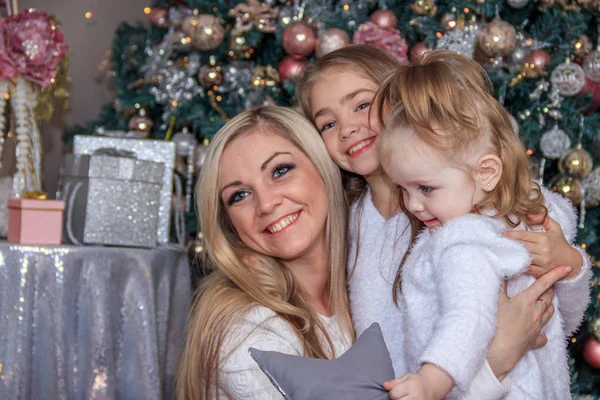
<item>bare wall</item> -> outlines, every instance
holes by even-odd
[[[43,187],[52,197],[55,193],[63,154],[62,135],[67,127],[83,122],[97,115],[102,105],[113,99],[106,80],[98,81],[97,65],[103,58],[106,49],[110,48],[115,30],[121,21],[143,20],[145,16],[142,9],[150,4],[150,0],[19,0],[20,9],[35,8],[57,16],[61,23],[66,42],[71,50],[69,75],[73,78],[69,88],[71,93],[70,108],[64,113],[57,104],[56,112],[52,121],[43,124],[42,128],[44,152],[43,161]],[[7,140],[3,166],[0,175],[10,174],[14,170],[13,139]],[[92,19],[86,19],[85,15],[87,11],[92,11]]]

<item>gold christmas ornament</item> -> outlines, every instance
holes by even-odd
[[[267,33],[274,33],[277,28],[278,9],[270,7],[267,3],[262,3],[258,0],[247,0],[247,2],[239,4],[229,11],[229,16],[234,17],[236,21],[234,30],[238,35],[244,33],[248,32],[255,26],[260,32]]]
[[[577,39],[574,43],[574,54],[578,57],[583,58],[589,54],[589,53],[592,49],[592,44],[588,36],[587,35],[583,35]]]
[[[228,42],[228,56],[234,60],[250,59],[255,50],[249,45],[243,35],[239,36],[233,34],[233,31]]]
[[[199,81],[204,87],[208,88],[220,85],[223,81],[223,72],[221,67],[217,65],[205,65],[201,67],[198,76]]]
[[[181,28],[193,47],[203,51],[215,50],[223,41],[224,37],[224,28],[220,21],[216,16],[207,14],[201,14],[199,15],[189,15],[184,18],[182,23]]]
[[[486,55],[490,57],[507,56],[515,50],[516,46],[516,30],[511,24],[497,17],[480,31],[478,38],[478,43],[481,49]]]
[[[457,19],[455,14],[449,13],[445,13],[442,17],[440,21],[440,25],[446,30],[450,30],[455,28],[457,25]]]
[[[433,0],[416,0],[410,7],[413,12],[419,15],[435,16],[437,12],[437,7]]]
[[[572,177],[579,178],[591,172],[593,168],[593,162],[589,153],[584,149],[579,146],[578,147],[567,150],[559,160],[559,169],[563,174],[567,174]]]
[[[146,110],[142,108],[139,111],[138,115],[133,116],[129,121],[128,125],[129,131],[142,132],[146,133],[145,137],[147,137],[151,134],[154,124],[153,120],[146,115]]]
[[[551,190],[558,193],[564,197],[570,200],[576,206],[580,204],[583,197],[583,187],[580,181],[576,178],[564,175],[560,175],[551,185]]]
[[[252,75],[251,82],[254,87],[270,87],[275,86],[278,81],[279,83],[279,75],[276,69],[270,65],[264,66],[259,65],[254,68]]]

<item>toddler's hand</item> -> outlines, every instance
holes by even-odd
[[[399,378],[383,383],[384,388],[389,391],[389,395],[390,399],[395,400],[401,399],[404,400],[432,400],[435,398],[427,390],[427,381],[422,375],[416,374],[408,374]]]

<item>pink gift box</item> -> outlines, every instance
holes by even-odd
[[[64,201],[60,200],[40,200],[32,199],[14,198],[8,200],[8,242],[30,245],[57,245],[61,244],[63,219]]]

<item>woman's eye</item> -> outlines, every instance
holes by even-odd
[[[241,201],[242,200],[249,195],[249,192],[244,190],[240,190],[235,192],[228,198],[227,205],[230,206],[237,202]]]
[[[294,166],[292,165],[282,165],[275,167],[275,169],[273,171],[273,177],[276,178],[280,177],[286,174],[290,170],[294,168]]]
[[[363,102],[365,103],[361,103],[357,106],[356,110],[359,111],[367,108],[371,105],[370,104],[369,102]]]
[[[423,193],[427,194],[431,193],[434,189],[432,187],[428,186],[426,186],[420,185],[419,188]]]
[[[320,128],[320,132],[323,132],[334,127],[335,126],[335,122],[330,122],[325,124]]]

